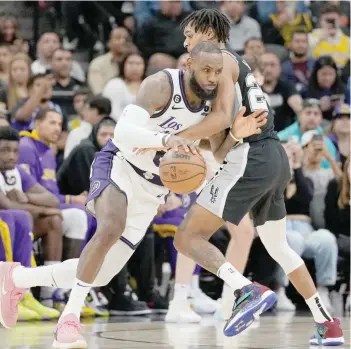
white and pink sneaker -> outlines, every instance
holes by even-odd
[[[0,323],[6,328],[10,328],[14,327],[17,321],[18,317],[18,304],[26,291],[26,289],[18,288],[14,284],[12,276],[13,270],[21,264],[17,263],[12,263],[0,262]]]
[[[57,349],[83,349],[87,348],[87,343],[85,339],[82,334],[82,326],[77,316],[73,314],[69,314],[60,319],[60,320],[56,327],[55,334],[54,332],[55,339],[53,343],[53,347]]]

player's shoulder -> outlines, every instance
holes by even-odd
[[[162,70],[158,72],[147,77],[143,82],[143,84],[148,85],[154,85],[155,88],[166,87],[168,86],[171,87],[170,75],[168,74],[166,70]]]
[[[172,91],[172,83],[169,73],[168,75],[166,71],[160,71],[147,77],[142,83],[140,87],[140,90],[149,95],[152,95],[157,96],[161,98],[167,95],[170,97],[170,95]]]
[[[172,96],[172,82],[169,74],[164,71],[160,71],[146,78],[142,83],[139,89],[136,100],[136,104],[143,107],[147,110],[153,111],[162,109],[169,101]]]

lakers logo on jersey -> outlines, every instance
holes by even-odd
[[[183,125],[177,122],[176,118],[175,117],[171,117],[165,121],[161,124],[157,125],[159,126],[166,131],[169,131],[169,129],[176,131],[179,131],[182,127]]]

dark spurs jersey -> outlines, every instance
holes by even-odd
[[[222,52],[231,56],[237,63],[239,67],[239,76],[236,84],[235,85],[235,97],[233,113],[235,115],[238,113],[242,106],[246,106],[246,111],[244,117],[259,109],[263,109],[268,111],[267,124],[262,129],[262,133],[245,138],[244,141],[249,142],[254,142],[266,138],[274,138],[278,139],[276,132],[274,130],[274,117],[272,111],[269,106],[262,90],[258,83],[256,81],[249,66],[243,58],[242,58],[236,53],[223,48]]]

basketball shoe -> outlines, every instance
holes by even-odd
[[[200,314],[211,314],[215,313],[218,308],[218,302],[214,300],[210,297],[205,294],[200,288],[191,288],[190,291],[189,300],[193,310],[197,313]]]
[[[236,299],[234,303],[233,311],[231,316],[224,327],[224,334],[227,336],[233,336],[237,335],[249,327],[254,321],[257,316],[271,308],[276,302],[276,296],[274,292],[268,288],[257,283],[253,283],[235,291],[235,295]]]
[[[17,321],[18,317],[18,308],[20,300],[22,299],[24,294],[27,290],[15,287],[12,276],[13,271],[16,267],[20,265],[19,263],[10,263],[0,262],[0,323],[6,328],[10,328],[14,327]]]
[[[201,316],[199,315],[192,309],[188,299],[183,300],[183,299],[177,300],[179,299],[175,299],[170,302],[167,314],[166,313],[165,322],[168,323],[197,323],[201,322]]]
[[[18,305],[18,317],[17,321],[21,322],[24,321],[36,321],[41,320],[41,316],[37,313],[27,308],[20,302]]]
[[[340,322],[338,318],[333,318],[333,322],[327,321],[323,323],[316,323],[316,330],[312,337],[311,337],[309,341],[310,345],[323,346],[340,346],[344,344],[343,330],[340,327]]]
[[[54,334],[54,338],[53,347],[57,349],[83,349],[87,348],[87,343],[82,333],[82,326],[79,321],[76,315],[72,314],[68,314],[62,318],[57,325]]]
[[[37,300],[34,297],[31,293],[26,293],[21,303],[24,307],[38,314],[40,319],[45,320],[56,319],[60,317],[60,313],[58,310],[47,307],[43,305]]]

